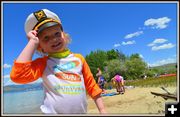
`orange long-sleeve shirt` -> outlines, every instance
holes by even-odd
[[[43,85],[45,89],[45,98],[44,103],[41,107],[41,110],[45,113],[85,113],[87,110],[87,106],[85,89],[92,98],[94,98],[101,93],[101,89],[98,86],[95,81],[88,65],[83,56],[79,54],[75,54],[71,53],[70,55],[65,58],[63,58],[59,59],[45,56],[46,57],[35,59],[37,60],[27,62],[25,63],[19,63],[15,61],[10,76],[12,81],[22,84],[33,82],[39,78],[42,78],[43,82]]]

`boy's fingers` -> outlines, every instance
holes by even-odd
[[[33,35],[37,36],[37,32],[38,31],[34,30],[32,32]]]

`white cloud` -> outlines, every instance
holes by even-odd
[[[151,46],[149,47],[156,45],[153,43],[151,43],[146,46]]]
[[[10,78],[10,75],[5,75],[2,77],[6,78]]]
[[[141,54],[138,55],[142,58],[143,58],[145,57]]]
[[[137,32],[126,35],[124,38],[127,39],[131,38],[136,36],[136,37],[144,33],[142,32],[144,31],[137,31]]]
[[[154,46],[154,45],[166,42],[167,40],[162,38],[158,38],[156,39],[151,43],[146,46]]]
[[[157,39],[156,39],[152,42],[156,44],[157,43],[163,43],[167,41],[166,39],[161,38]]]
[[[155,51],[163,49],[169,49],[174,47],[176,45],[171,43],[161,45],[157,45],[157,44],[161,44],[167,42],[168,40],[162,38],[159,38],[155,39],[151,44],[150,42],[147,46],[153,47],[151,48],[153,52],[154,51]]]
[[[5,64],[4,63],[3,68],[10,68],[12,66],[9,64]]]
[[[113,45],[115,46],[113,47],[119,47],[121,45],[118,43]]]
[[[122,45],[131,45],[136,43],[134,40],[132,41],[122,42]]]
[[[167,27],[168,26],[167,23],[168,23],[172,20],[171,19],[167,17],[163,17],[161,18],[155,19],[151,18],[145,21],[144,24],[146,26],[151,26],[151,28],[156,29],[163,29]]]
[[[176,63],[177,61],[177,59],[175,58],[166,58],[168,59],[163,59],[155,62],[151,64],[149,63],[147,64],[151,67],[158,66],[171,63]]]
[[[169,44],[165,44],[158,46],[154,46],[153,45],[152,50],[155,51],[163,49],[169,49],[174,47],[175,45],[171,43],[167,43]]]

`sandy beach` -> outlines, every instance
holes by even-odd
[[[160,115],[164,115],[165,111],[165,103],[168,102],[174,102],[174,100],[170,99],[166,100],[159,96],[155,96],[150,93],[150,92],[167,93],[164,91],[159,87],[154,87],[142,88],[136,87],[132,89],[126,89],[126,90],[125,94],[121,95],[107,96],[103,97],[104,104],[106,108],[106,111],[110,114],[123,115],[123,114],[127,115],[139,114],[151,114]],[[90,97],[88,100],[88,113],[91,114],[97,114],[98,112],[98,110],[94,102]],[[176,89],[176,87],[168,87],[166,88],[169,92],[174,93]],[[111,90],[107,90],[107,92],[116,92],[115,88]]]

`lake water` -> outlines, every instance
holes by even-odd
[[[41,113],[40,106],[42,104],[44,96],[43,91],[44,90],[37,90],[33,91],[21,92],[5,93],[3,95],[3,114],[23,114],[21,113],[28,114],[26,113],[30,114],[33,113],[31,114]]]

